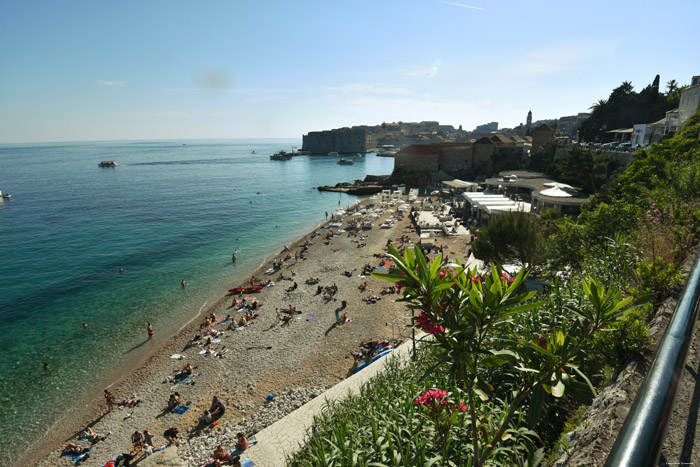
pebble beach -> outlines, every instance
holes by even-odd
[[[93,445],[89,457],[80,465],[101,466],[118,454],[131,452],[130,434],[146,429],[153,434],[155,447],[168,444],[161,434],[169,428],[176,427],[179,432],[178,454],[187,465],[198,466],[211,459],[212,445],[233,443],[238,430],[251,436],[345,378],[354,362],[351,352],[357,352],[363,342],[383,340],[402,342],[410,336],[405,326],[409,321],[405,307],[397,301],[399,295],[379,293],[391,283],[361,273],[368,263],[376,273],[389,239],[396,243],[405,234],[413,241],[418,240],[408,216],[404,216],[389,229],[378,228],[383,221],[395,215],[390,206],[375,223],[373,230],[361,230],[353,235],[325,222],[313,238],[311,232],[288,246],[289,251],[275,254],[253,274],[257,283],[271,281],[274,285],[254,294],[231,294],[218,298],[172,336],[161,336],[156,328],[154,338],[160,345],[133,370],[106,388],[118,399],[129,398],[141,401],[137,407],[121,407],[110,413],[101,394],[95,394],[76,408],[62,428],[40,444],[32,456],[25,459],[23,465],[72,465],[69,458],[59,456],[68,442],[90,443],[76,439],[87,426],[99,434],[109,434],[106,439]],[[208,346],[185,347],[200,333],[200,325],[211,313],[220,318],[232,315],[228,322],[211,326],[224,333],[210,346],[213,352],[229,348],[221,357],[202,353]],[[234,330],[227,325],[243,315],[235,304],[244,298],[259,303],[258,316],[244,327]],[[197,420],[209,407],[214,396],[221,398],[227,410],[216,426],[202,425]],[[466,244],[464,237],[446,237],[438,242],[447,245],[451,257],[460,252],[462,262]],[[178,393],[187,409],[182,415],[165,410],[170,394]],[[188,363],[194,367],[193,377],[181,384],[172,378]],[[337,293],[330,299],[317,292],[317,287],[337,286]],[[289,310],[290,304],[297,312],[292,320],[278,318],[277,309]],[[273,258],[281,259],[291,254],[278,271],[269,274]],[[349,323],[337,323],[336,311],[344,300],[346,306],[340,313],[346,313]],[[293,258],[307,241],[306,259]],[[319,284],[308,285],[306,280],[318,277]],[[380,297],[373,303],[364,299],[370,296]],[[357,288],[366,281],[367,290]],[[280,275],[291,280],[277,280]],[[248,286],[248,282],[231,286]],[[144,340],[148,339],[144,325]]]

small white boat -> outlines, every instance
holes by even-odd
[[[354,163],[354,161],[350,159],[340,159],[337,163],[337,164],[342,165],[353,165]]]
[[[331,156],[337,156],[340,154],[337,152],[329,152],[328,155]]]
[[[98,164],[100,168],[101,167],[116,167],[118,164],[113,160],[103,160]]]
[[[357,153],[357,157],[362,158],[365,156],[361,153]]]

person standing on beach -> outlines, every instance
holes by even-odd
[[[112,412],[114,408],[114,402],[115,400],[113,394],[107,389],[104,390],[104,395],[107,405],[109,412]]]
[[[150,322],[147,325],[148,340],[151,340],[154,333],[153,327],[152,326]]]

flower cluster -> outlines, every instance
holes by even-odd
[[[433,390],[425,391],[415,400],[415,405],[420,405],[428,407],[432,407],[435,405],[447,406],[453,410],[467,411],[467,407],[461,402],[454,404],[449,403],[447,391],[440,389],[435,389]]]
[[[646,211],[646,215],[647,219],[651,220],[652,223],[660,223],[662,215],[668,214],[666,209],[659,209],[658,203],[653,203],[650,209]]]
[[[427,332],[436,336],[444,332],[444,326],[436,325],[428,315],[421,311],[416,322],[416,326]]]
[[[432,402],[435,401],[444,406],[447,402],[447,398],[448,394],[446,391],[439,389],[433,389],[435,390],[426,391],[417,398],[415,402],[416,405],[424,405],[428,406],[432,405]]]

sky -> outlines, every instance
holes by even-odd
[[[387,122],[432,120],[470,130],[479,124],[496,121],[504,128],[524,123],[529,109],[535,121],[583,112],[626,80],[639,91],[660,73],[662,88],[670,79],[689,85],[692,75],[699,75],[697,20],[700,16],[698,0],[639,1],[407,0],[336,0],[310,1],[244,0],[160,1],[0,0],[0,143],[114,140],[300,137],[310,131]]]

